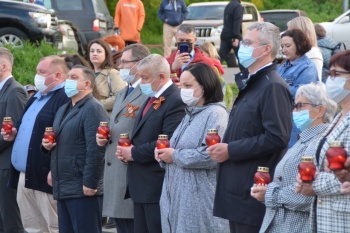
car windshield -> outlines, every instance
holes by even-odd
[[[223,20],[225,5],[212,5],[208,6],[196,6],[188,7],[188,14],[186,18],[186,20]]]
[[[287,22],[296,17],[298,17],[298,13],[294,12],[282,12],[268,13],[260,12],[262,18],[264,18],[264,22],[269,22],[279,27],[280,31],[283,31],[287,30]]]

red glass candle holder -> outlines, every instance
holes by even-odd
[[[219,135],[218,136],[218,132],[217,129],[208,129],[206,138],[205,138],[207,146],[209,147],[216,144],[221,142],[221,139]]]
[[[168,139],[168,135],[167,135],[162,134],[158,136],[158,141],[157,139],[156,145],[157,149],[169,148],[170,147],[170,143]]]
[[[265,185],[270,183],[271,182],[271,178],[269,172],[269,168],[267,167],[258,167],[257,171],[254,176],[254,181],[256,185],[261,184]]]
[[[108,139],[110,131],[109,127],[108,126],[108,122],[100,122],[100,126],[99,126],[97,131],[99,135],[100,133],[104,139]]]
[[[339,170],[344,169],[344,164],[347,158],[347,153],[343,146],[343,142],[341,141],[332,141],[334,142],[330,143],[330,148],[327,150],[326,155],[327,159],[329,163],[329,166],[331,170]]]
[[[301,176],[301,180],[304,182],[311,182],[314,180],[314,176],[316,172],[316,166],[314,165],[312,156],[303,156],[301,160],[301,162],[298,166],[298,170]]]
[[[2,127],[7,134],[11,133],[12,131],[13,125],[13,121],[12,123],[11,117],[5,117],[3,118]]]
[[[44,139],[50,140],[49,141],[50,143],[54,143],[55,141],[55,139],[56,137],[52,127],[46,127],[45,130],[44,135]]]
[[[120,136],[118,140],[118,146],[128,147],[131,146],[131,140],[129,138],[129,134],[127,133],[122,133],[124,134],[120,134]]]

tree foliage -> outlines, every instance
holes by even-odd
[[[322,22],[329,21],[339,16],[342,12],[342,0],[274,0],[247,0],[247,2],[251,2],[255,4],[259,10],[282,9],[297,9],[302,10],[307,13],[310,18],[313,22]],[[162,22],[158,19],[157,15],[157,11],[160,4],[162,0],[142,0],[144,5],[146,13],[146,19],[145,24],[142,31],[142,40],[146,43],[152,43],[161,41],[162,29]],[[112,16],[114,16],[115,11],[115,7],[118,1],[119,0],[106,0],[107,5]],[[199,2],[209,2],[212,0],[185,0],[185,3],[188,5],[192,3]]]

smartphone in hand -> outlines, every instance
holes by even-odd
[[[191,49],[189,45],[187,44],[179,44],[178,48],[181,54],[182,53],[189,53],[190,49]]]

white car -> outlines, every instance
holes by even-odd
[[[350,10],[349,10],[344,13],[335,19],[331,22],[326,22],[320,23],[325,29],[328,36],[334,40],[336,42],[343,42],[346,46],[347,49],[350,49]]]
[[[211,2],[193,3],[188,6],[188,14],[186,18],[183,22],[183,24],[189,24],[194,26],[196,30],[197,42],[196,44],[199,45],[206,41],[212,43],[218,51],[220,47],[220,36],[223,26],[224,10],[229,1],[221,1],[219,2]],[[261,17],[259,12],[254,4],[245,2],[241,2],[243,9],[242,35],[244,35],[247,27],[252,23],[261,21]],[[172,49],[175,50],[176,46],[175,47],[176,42],[173,37],[172,45]],[[230,65],[228,61],[228,66],[236,66],[231,64]]]

